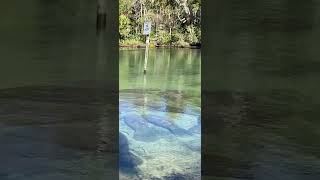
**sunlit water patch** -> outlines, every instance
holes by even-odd
[[[201,119],[200,114],[201,110],[200,105],[200,58],[198,51],[186,50],[155,50],[150,52],[150,70],[147,75],[143,75],[139,70],[141,65],[143,50],[132,50],[130,51],[120,51],[120,97],[119,101],[120,119],[119,125],[120,129],[120,179],[200,179],[201,163]],[[166,66],[170,70],[165,70]]]
[[[162,178],[168,176],[178,175],[185,179],[188,176],[196,179],[200,172],[201,145],[200,136],[201,127],[200,120],[200,109],[193,104],[189,104],[180,112],[170,112],[165,109],[166,103],[162,102],[162,106],[155,107],[152,102],[143,104],[139,104],[140,98],[133,99],[127,98],[129,95],[125,93],[121,93],[120,98],[120,132],[122,137],[127,139],[130,153],[132,157],[123,161],[120,165],[124,171],[138,177],[145,178],[154,178],[152,177]]]

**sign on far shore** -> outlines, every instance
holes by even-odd
[[[149,35],[151,32],[151,22],[144,22],[144,28],[143,35]]]

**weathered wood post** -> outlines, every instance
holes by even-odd
[[[106,17],[107,19],[106,10],[106,0],[97,0],[97,12],[96,25],[96,29],[98,30],[105,29],[106,25]]]
[[[144,29],[143,34],[146,35],[146,41],[145,56],[144,69],[144,73],[145,75],[147,71],[148,55],[148,51],[150,39],[150,35],[149,37],[151,30],[151,22],[145,22],[144,25]]]

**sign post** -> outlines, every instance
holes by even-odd
[[[151,22],[144,22],[144,28],[143,35],[146,35],[146,44],[145,55],[144,70],[144,74],[146,74],[147,69],[148,55],[148,51],[149,43],[150,39],[149,41],[149,36],[151,32]]]

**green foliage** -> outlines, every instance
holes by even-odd
[[[173,34],[172,43],[173,45],[178,46],[187,46],[190,44],[186,41],[185,36],[185,34],[181,32],[177,32]]]
[[[142,45],[140,46],[144,45],[144,42],[140,41],[142,40],[134,39],[127,39],[123,40],[120,40],[120,45],[129,46],[137,46]]]
[[[130,20],[127,16],[121,15],[120,14],[119,21],[119,25],[120,37],[121,39],[125,39],[129,38],[130,33],[131,29]]]
[[[146,21],[151,21],[152,23],[151,43],[155,43],[159,45],[174,45],[185,46],[191,44],[201,44],[201,30],[200,28],[201,20],[200,16],[201,12],[201,0],[120,0],[120,12],[119,21],[120,25],[119,29],[120,33],[120,42],[125,43],[140,42],[144,42],[144,36],[142,35],[143,27],[143,23]]]
[[[187,31],[187,42],[191,43],[189,44],[194,44],[198,42],[199,42],[198,39],[197,34],[196,30],[197,31],[195,27],[191,25],[190,25],[186,27]]]
[[[171,37],[169,33],[164,30],[159,30],[157,34],[157,38],[155,39],[157,44],[161,45],[165,45],[170,44],[171,40]]]

